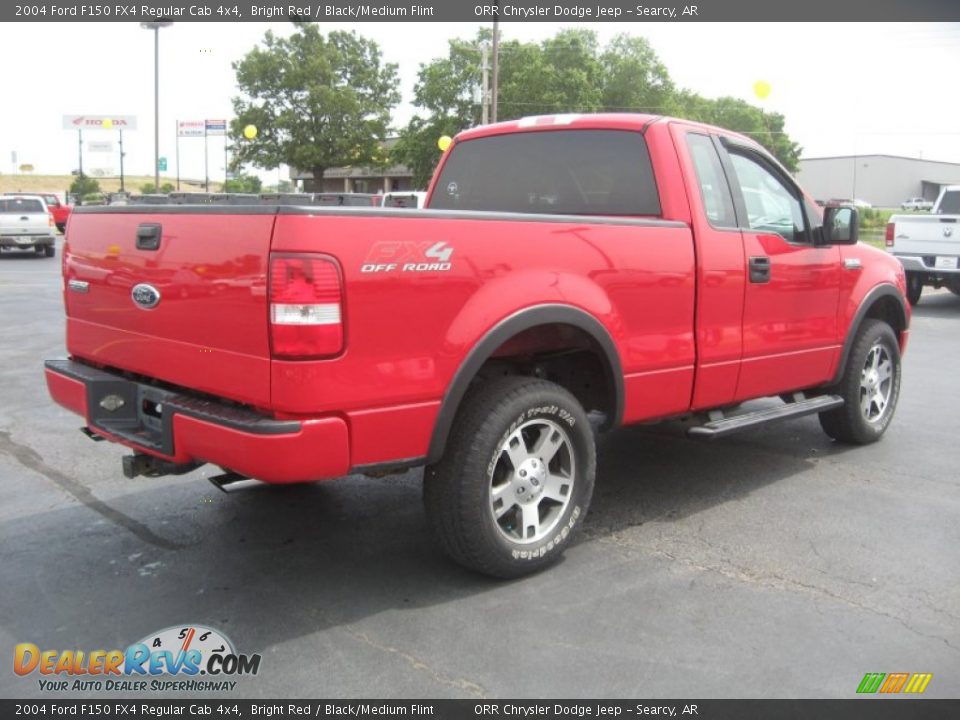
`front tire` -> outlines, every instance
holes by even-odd
[[[573,395],[556,384],[527,377],[509,376],[483,382],[465,398],[451,431],[444,456],[439,463],[426,469],[424,481],[424,501],[428,522],[441,548],[458,563],[481,573],[501,578],[515,578],[535,572],[556,562],[584,520],[592,495],[596,464],[594,436],[585,411]]]
[[[844,406],[819,414],[821,426],[828,435],[836,440],[851,444],[867,444],[879,440],[891,421],[898,401],[901,379],[901,359],[896,335],[888,324],[879,320],[865,319],[847,358],[847,363],[839,384],[828,391],[839,395],[845,399]]]
[[[924,285],[924,278],[922,274],[914,272],[906,272],[907,289],[906,296],[911,306],[917,305],[920,300]]]

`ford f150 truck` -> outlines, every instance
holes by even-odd
[[[930,215],[893,215],[887,224],[885,239],[886,247],[904,266],[907,279],[907,296],[911,305],[918,303],[925,286],[946,287],[955,294],[960,295],[960,185],[943,187]]]
[[[224,468],[214,481],[222,486],[243,478],[290,484],[358,473],[378,475],[423,465],[426,518],[441,548],[467,567],[499,577],[519,576],[555,561],[584,521],[595,481],[595,431],[681,417],[694,438],[714,438],[771,421],[818,413],[823,429],[839,442],[868,443],[881,437],[895,413],[910,315],[902,265],[883,251],[858,243],[854,208],[818,209],[780,165],[755,142],[721,129],[667,118],[614,114],[528,118],[459,133],[434,174],[426,210],[253,206],[94,207],[77,209],[68,229],[63,263],[69,359],[47,360],[46,377],[53,399],[83,417],[87,434],[133,448],[123,465],[128,476],[185,472],[205,462]],[[766,396],[758,409],[740,405]]]

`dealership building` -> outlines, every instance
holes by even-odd
[[[919,196],[934,201],[943,185],[960,184],[960,164],[880,154],[801,159],[796,177],[801,186],[818,200],[859,198],[877,207],[897,208],[907,199]]]

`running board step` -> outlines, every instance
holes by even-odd
[[[800,417],[833,409],[843,405],[845,400],[835,395],[824,395],[806,399],[799,399],[776,407],[759,410],[729,417],[721,417],[687,429],[687,434],[692,437],[703,439],[713,439],[772,422]]]

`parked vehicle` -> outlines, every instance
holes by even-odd
[[[49,211],[42,196],[19,194],[12,196],[0,196],[0,248],[3,252],[19,250],[28,250],[47,257],[53,257],[55,253],[55,219]]]
[[[927,211],[932,210],[934,203],[921,197],[913,197],[915,198],[910,198],[902,203],[900,207],[904,210]]]
[[[912,306],[919,302],[924,286],[931,286],[937,288],[946,287],[955,294],[960,295],[960,185],[943,187],[930,215],[893,215],[886,226],[885,244],[887,248],[903,265],[906,271],[908,299]]]
[[[54,193],[31,193],[11,192],[9,193],[4,193],[4,196],[14,196],[33,197],[40,196],[43,200],[54,219],[56,228],[61,232],[65,232],[67,221],[72,210],[72,206],[66,203],[61,202],[58,195]]]
[[[424,465],[425,515],[439,546],[463,565],[499,577],[516,577],[554,563],[580,527],[590,505],[596,469],[595,432],[625,425],[685,417],[691,438],[716,438],[778,420],[818,413],[823,430],[838,441],[861,444],[879,440],[895,414],[910,316],[902,267],[893,257],[857,241],[858,219],[852,207],[818,209],[767,151],[746,137],[710,126],[655,116],[607,114],[526,119],[485,126],[459,134],[437,168],[425,210],[288,206],[81,208],[69,224],[64,263],[68,358],[46,361],[46,379],[53,399],[84,418],[85,433],[133,448],[122,464],[127,477],[188,472],[205,461],[226,469],[211,481],[223,489],[244,478],[291,484],[363,472],[376,476]],[[760,410],[741,402],[770,397]]]
[[[407,208],[415,209],[424,207],[426,201],[427,193],[423,191],[400,191],[387,193],[383,196],[382,203],[382,207]]]

